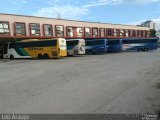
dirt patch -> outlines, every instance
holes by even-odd
[[[155,88],[160,89],[160,82],[157,82],[154,86]]]
[[[7,59],[0,59],[0,63],[3,62],[9,62],[11,60]]]
[[[153,101],[153,99],[149,97],[145,98],[149,101]]]
[[[156,113],[158,115],[158,119],[156,120],[159,120],[160,118],[160,110],[157,110]]]

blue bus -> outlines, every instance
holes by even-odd
[[[108,41],[108,52],[111,52],[109,53],[114,52],[121,52],[123,47],[122,46],[122,40],[120,39],[111,39],[109,40]]]
[[[158,42],[159,38],[126,38],[122,39],[123,46],[123,50],[126,51],[126,50],[129,51],[143,51],[156,50],[158,47]]]
[[[85,40],[86,44],[86,54],[102,54],[107,52],[108,50],[108,40],[106,39],[87,39]]]

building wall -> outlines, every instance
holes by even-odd
[[[29,34],[29,23],[39,23],[41,26],[41,35],[43,35],[43,30],[42,32],[43,26],[43,24],[52,24],[54,28],[55,25],[64,25],[64,27],[68,26],[85,27],[90,27],[107,28],[111,28],[124,29],[141,30],[145,30],[149,31],[149,28],[145,27],[141,27],[129,25],[112,24],[104,23],[88,22],[78,21],[58,19],[46,18],[39,17],[27,16],[14,15],[6,14],[0,14],[0,21],[9,21],[10,26],[11,30],[10,29],[11,35],[12,37],[14,34],[14,22],[25,22],[26,24],[26,28],[27,36],[31,35]],[[55,33],[55,29],[53,29],[54,34]]]
[[[143,22],[141,25],[141,26],[146,27],[148,27],[150,29],[155,29],[156,25],[153,21],[145,21],[147,22]]]

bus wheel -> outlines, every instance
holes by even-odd
[[[68,53],[70,52],[67,52],[67,56],[72,56]]]
[[[139,52],[144,50],[140,48],[139,48],[138,49],[137,51]]]
[[[14,59],[14,56],[12,55],[10,55],[10,59]]]
[[[92,55],[95,53],[93,51],[89,51],[89,54]]]
[[[149,49],[148,48],[144,48],[144,51],[148,51]]]
[[[48,54],[44,54],[43,58],[45,59],[49,59],[49,55]]]
[[[42,59],[43,58],[42,54],[38,54],[38,59]]]

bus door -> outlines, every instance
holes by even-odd
[[[0,48],[0,58],[3,58],[3,51],[4,47],[2,45]]]
[[[4,58],[8,58],[9,56],[8,55],[9,43],[5,43],[3,47],[3,56]]]

